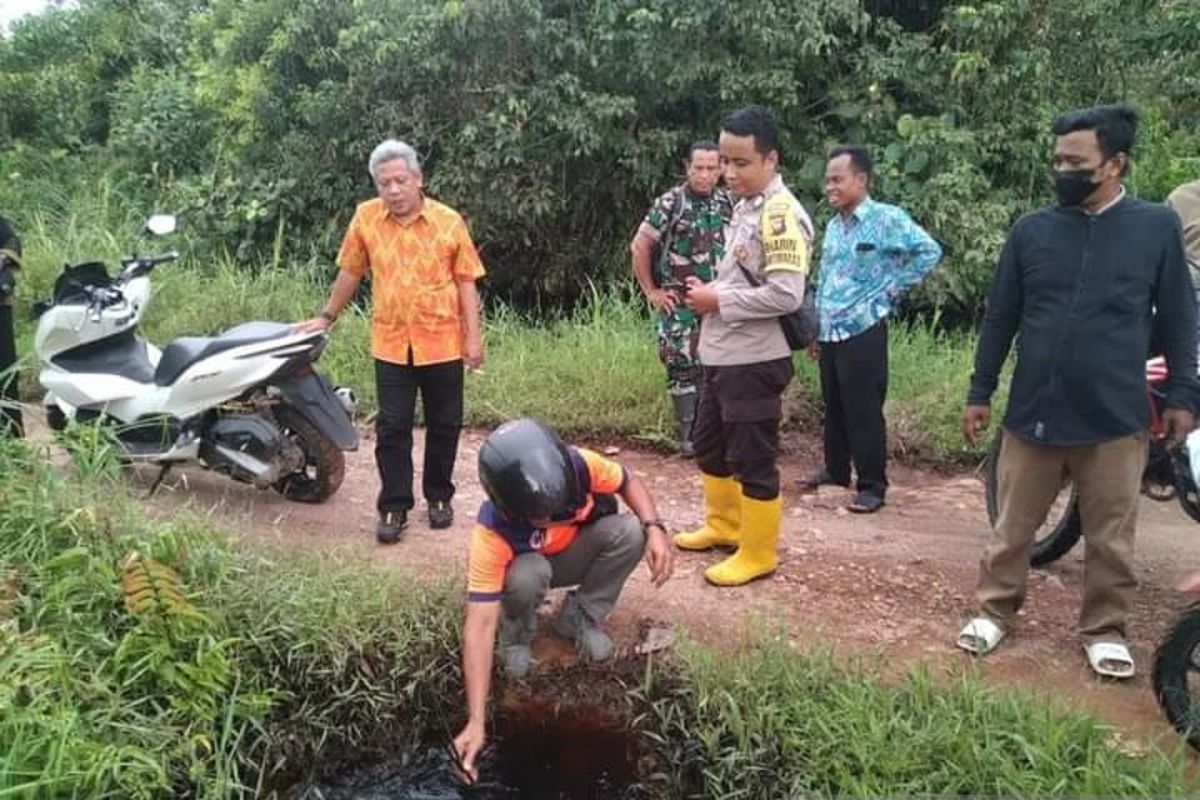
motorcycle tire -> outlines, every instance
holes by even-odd
[[[1200,693],[1200,651],[1200,604],[1194,604],[1177,619],[1155,652],[1152,680],[1155,697],[1167,719],[1194,749],[1200,750],[1200,702],[1193,701],[1189,676],[1195,683],[1196,690]]]
[[[1069,500],[1065,508],[1056,519],[1050,520],[1040,529],[1034,543],[1030,562],[1032,567],[1040,567],[1058,560],[1072,549],[1082,536],[1081,518],[1073,484],[1067,483],[1062,490],[1070,492]],[[990,524],[994,525],[999,515],[998,502],[998,482],[997,467],[1003,433],[997,430],[987,457],[985,476],[985,491],[987,511]]]
[[[280,479],[273,488],[286,498],[292,501],[317,504],[325,501],[340,489],[345,473],[345,459],[343,451],[329,438],[319,431],[313,424],[285,406],[275,409],[275,417],[284,434],[298,445],[306,455],[306,469]]]
[[[1185,454],[1171,457],[1174,468],[1173,474],[1175,490],[1175,496],[1185,514],[1195,522],[1200,522],[1200,491],[1190,473],[1191,469],[1189,460]]]

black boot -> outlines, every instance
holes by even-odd
[[[691,439],[691,434],[697,407],[697,393],[693,391],[685,394],[671,394],[675,413],[679,429],[680,455],[690,458],[694,455]]]
[[[23,422],[18,393],[18,385],[16,344],[11,301],[7,299],[4,288],[0,285],[0,435],[10,435],[18,437],[23,435]],[[3,257],[0,257],[0,271],[3,266]]]

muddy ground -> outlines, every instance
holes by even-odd
[[[718,589],[705,584],[701,571],[720,556],[713,554],[679,554],[675,575],[665,587],[655,591],[639,567],[609,624],[620,646],[630,647],[650,625],[679,623],[700,640],[727,647],[757,621],[779,622],[797,648],[831,646],[841,657],[859,656],[887,676],[923,662],[942,675],[976,667],[953,645],[953,638],[973,609],[971,599],[986,519],[980,474],[967,471],[952,475],[894,465],[888,506],[874,517],[848,514],[841,508],[851,496],[841,489],[802,494],[794,482],[818,465],[819,441],[799,434],[788,437],[782,467],[785,483],[785,515],[779,569],[773,578],[735,589]],[[1152,744],[1173,748],[1178,742],[1153,701],[1148,676],[1155,643],[1187,601],[1172,588],[1184,573],[1200,566],[1200,529],[1173,503],[1159,504],[1143,499],[1138,548],[1141,579],[1130,634],[1140,674],[1125,684],[1099,680],[1088,670],[1075,629],[1083,570],[1082,547],[1045,571],[1034,571],[1019,631],[977,668],[989,683],[1020,686],[1109,721],[1126,749],[1135,753]],[[428,529],[423,504],[411,515],[407,537],[395,547],[378,546],[372,537],[377,480],[369,432],[358,452],[348,454],[346,480],[340,492],[323,506],[305,506],[199,471],[172,474],[153,503],[167,514],[184,503],[210,513],[219,527],[240,536],[287,547],[303,547],[435,577],[463,572],[469,534],[482,493],[473,471],[483,432],[466,431],[457,464],[456,523],[448,532]],[[668,524],[678,531],[701,521],[701,488],[695,465],[677,457],[623,448],[616,456],[649,485]],[[568,649],[548,633],[540,638],[535,652],[543,669],[571,658]],[[154,473],[142,470],[134,480],[148,485]],[[599,450],[610,443],[590,442]]]

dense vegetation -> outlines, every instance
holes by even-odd
[[[264,791],[302,773],[311,760],[341,746],[375,753],[415,746],[427,732],[420,722],[433,720],[434,702],[451,702],[456,673],[456,605],[448,583],[438,586],[398,581],[395,574],[337,565],[332,559],[233,549],[200,514],[180,514],[166,522],[154,519],[129,497],[116,473],[115,450],[93,429],[81,429],[69,442],[79,478],[67,478],[51,464],[47,450],[0,436],[0,750],[0,797],[228,797]]]
[[[35,173],[67,174],[92,161],[122,187],[122,198],[182,211],[210,254],[226,249],[245,263],[273,251],[289,264],[328,262],[355,202],[371,194],[363,163],[372,146],[386,135],[406,138],[425,155],[429,188],[466,213],[491,269],[489,291],[521,302],[570,303],[598,279],[624,272],[624,242],[651,197],[676,179],[679,155],[690,139],[713,136],[723,113],[746,102],[770,103],[780,115],[787,178],[814,204],[826,146],[851,139],[874,145],[880,168],[878,195],[904,204],[946,244],[947,264],[912,300],[918,309],[939,306],[952,318],[977,313],[999,243],[1015,215],[1046,200],[1047,124],[1057,111],[1098,101],[1129,100],[1143,109],[1145,124],[1131,187],[1154,200],[1200,169],[1200,5],[1172,0],[921,0],[804,0],[767,6],[748,0],[587,0],[82,0],[79,7],[29,19],[0,42],[0,165],[10,186],[0,198],[20,226],[55,209],[53,199],[19,186]]]

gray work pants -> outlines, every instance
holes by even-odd
[[[612,514],[582,527],[569,548],[550,557],[537,553],[522,553],[512,561],[507,571],[502,599],[500,640],[502,645],[527,644],[532,641],[536,626],[536,611],[550,588],[577,586],[576,601],[591,620],[598,623],[609,615],[627,579],[643,555],[645,537],[640,522],[633,514]]]

